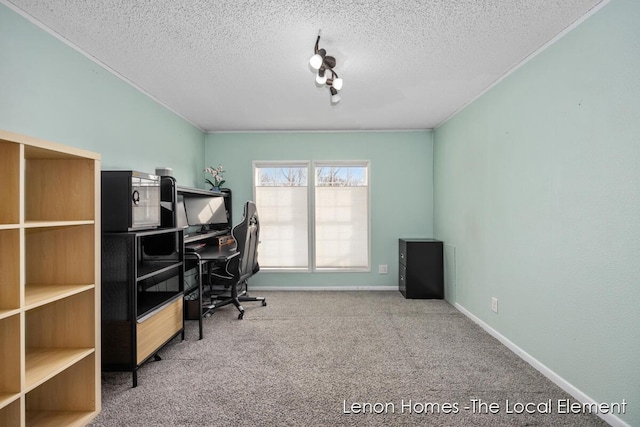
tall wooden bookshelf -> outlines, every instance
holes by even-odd
[[[87,425],[101,410],[100,347],[100,154],[0,130],[0,426],[20,426]]]

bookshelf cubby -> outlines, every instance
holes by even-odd
[[[100,368],[100,154],[5,131],[0,130],[0,283],[0,425],[14,427],[48,425],[79,426],[89,424],[101,409]]]
[[[0,140],[0,182],[2,182],[0,189],[0,195],[2,198],[2,203],[0,203],[0,226],[10,224],[16,225],[19,223],[20,201],[20,177],[21,145],[6,141]]]
[[[80,359],[50,379],[29,391],[26,395],[26,425],[86,425],[94,418],[96,404],[94,390],[100,378],[95,376],[95,355],[92,353]]]
[[[12,316],[0,319],[0,340],[4,345],[0,346],[0,369],[5,374],[0,376],[0,408],[13,402],[19,400],[21,390],[20,375],[20,363],[21,359],[20,346],[21,339],[20,334],[20,315],[16,314]],[[1,422],[5,418],[0,414],[0,425],[9,425]],[[8,416],[8,411],[4,416]]]
[[[0,318],[14,314],[19,311],[20,305],[20,230],[17,228],[13,229],[0,229],[0,259]]]
[[[16,425],[20,425],[21,415],[20,400],[8,400],[6,405],[0,406],[0,425],[5,426]],[[0,405],[3,403],[0,397]]]

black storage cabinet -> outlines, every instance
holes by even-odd
[[[130,371],[133,375],[133,387],[137,386],[137,370],[144,362],[152,357],[159,359],[157,351],[179,334],[184,338],[183,304],[184,270],[183,229],[173,228],[141,231],[102,234],[102,255],[101,272],[102,276],[101,307],[102,326],[101,330],[102,346],[102,371]]]
[[[399,290],[406,299],[440,299],[444,298],[443,244],[443,242],[433,239],[399,239]]]

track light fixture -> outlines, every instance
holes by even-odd
[[[319,43],[321,35],[319,31],[314,50],[314,54],[310,60],[310,66],[315,70],[317,70],[316,83],[319,85],[324,85],[328,86],[330,91],[332,104],[337,104],[340,100],[340,96],[337,92],[342,89],[343,81],[333,69],[336,65],[336,59],[332,56],[328,56],[325,49],[319,49]]]

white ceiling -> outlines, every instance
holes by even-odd
[[[390,130],[429,129],[437,126],[559,34],[589,13],[601,0],[178,0],[1,0],[100,63],[204,131],[337,130]],[[308,62],[319,30],[323,31],[319,45],[338,60],[335,69],[344,81],[340,103],[332,106],[328,89],[317,87]]]

